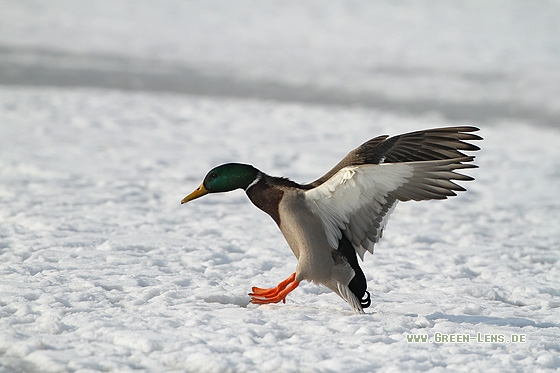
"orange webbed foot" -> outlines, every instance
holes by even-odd
[[[295,271],[291,276],[286,279],[273,288],[264,288],[252,287],[252,293],[248,294],[251,296],[251,302],[255,304],[260,304],[277,303],[281,301],[285,303],[285,299],[288,294],[299,286],[299,281],[295,281],[296,275]]]

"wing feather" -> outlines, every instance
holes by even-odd
[[[456,195],[455,191],[465,191],[463,187],[451,180],[470,181],[472,177],[455,172],[455,170],[477,167],[475,165],[464,163],[473,161],[473,157],[464,156],[459,158],[410,162],[371,164],[344,167],[320,185],[304,192],[306,202],[311,210],[322,220],[329,244],[333,249],[337,249],[339,241],[343,233],[349,240],[362,260],[366,251],[373,253],[374,246],[380,239],[389,217],[398,201],[438,199],[443,199]]]
[[[479,130],[475,127],[465,126],[438,128],[412,132],[390,137],[386,134],[369,140],[350,152],[341,161],[322,177],[309,184],[305,185],[306,188],[314,188],[327,181],[343,168],[353,166],[357,166],[366,164],[395,163],[433,160],[454,159],[466,156],[462,151],[477,151],[478,147],[465,141],[482,139],[478,135],[471,133]]]

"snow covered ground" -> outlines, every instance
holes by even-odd
[[[465,2],[462,9],[440,2],[416,2],[398,7],[391,2],[310,2],[300,6],[293,2],[203,2],[162,1],[157,8],[147,1],[51,2],[20,1],[2,4],[0,36],[0,372],[245,372],[552,371],[560,369],[560,142],[558,94],[560,57],[557,2]],[[351,149],[373,136],[447,125],[477,125],[483,138],[476,162],[481,168],[468,171],[477,181],[464,184],[469,191],[449,200],[400,204],[390,220],[384,238],[362,265],[373,300],[365,315],[353,314],[347,304],[328,290],[306,282],[288,296],[286,304],[259,306],[249,304],[250,286],[272,286],[294,271],[296,261],[272,220],[249,203],[243,192],[209,196],[182,207],[179,201],[197,186],[211,166],[230,161],[251,163],[266,172],[304,182],[323,174]],[[443,341],[453,335],[469,335],[469,342]],[[428,341],[408,342],[427,335]]]
[[[494,1],[470,0],[461,3],[424,0],[406,2],[349,0],[343,1],[286,1],[214,0],[204,1],[160,0],[156,5],[150,0],[103,0],[91,1],[51,0],[47,2],[28,0],[0,0],[0,81],[11,84],[46,85],[90,85],[145,90],[163,90],[184,93],[267,98],[302,102],[358,104],[379,108],[412,112],[436,111],[453,120],[485,120],[489,118],[523,118],[557,125],[560,119],[560,102],[551,98],[560,96],[560,4],[556,1],[499,0]]]
[[[295,270],[295,259],[271,219],[251,205],[242,191],[208,197],[182,207],[178,201],[197,186],[209,168],[224,161],[250,162],[268,172],[308,182],[327,170],[347,151],[373,135],[450,124],[430,117],[404,117],[373,111],[257,102],[84,90],[37,89],[1,89],[0,96],[1,117],[0,210],[0,360],[4,372],[17,371],[291,371],[512,370],[534,370],[560,367],[560,292],[560,235],[558,190],[560,185],[560,134],[557,130],[507,123],[482,126],[483,143],[469,191],[451,200],[399,204],[374,257],[368,256],[363,265],[374,303],[366,315],[354,315],[343,301],[326,289],[306,283],[290,295],[286,304],[259,307],[248,304],[251,285],[272,286]],[[407,343],[408,335],[427,334],[432,340],[437,332],[471,335],[526,335],[526,343]]]

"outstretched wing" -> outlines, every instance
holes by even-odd
[[[326,174],[308,185],[308,187],[316,187],[330,179],[338,172],[345,167],[372,164],[406,162],[449,159],[465,157],[466,155],[461,151],[477,151],[479,147],[464,141],[473,140],[481,140],[479,136],[472,133],[480,129],[469,126],[430,129],[412,132],[391,137],[387,135],[379,136],[368,141],[352,151]]]
[[[454,191],[464,191],[465,189],[453,181],[469,181],[473,178],[453,171],[461,169],[478,167],[470,163],[474,158],[465,156],[452,159],[358,165],[344,167],[318,186],[305,192],[306,203],[323,222],[330,247],[336,249],[343,234],[348,238],[362,259],[366,251],[373,253],[374,244],[380,239],[388,218],[398,201],[440,199],[456,195]]]

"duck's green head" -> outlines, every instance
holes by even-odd
[[[260,172],[251,165],[235,163],[229,163],[214,168],[208,172],[201,185],[194,191],[183,199],[180,204],[183,204],[203,196],[209,193],[215,193],[226,192],[238,189],[242,189],[246,190],[251,184],[258,180]]]

